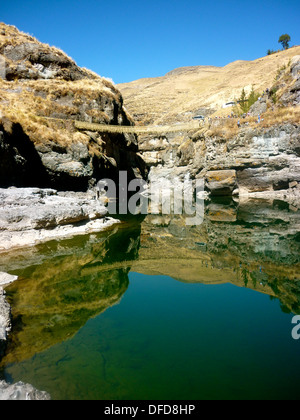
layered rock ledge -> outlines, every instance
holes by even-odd
[[[106,217],[107,209],[97,200],[92,192],[83,193],[67,192],[58,192],[52,189],[26,188],[9,188],[0,190],[0,253],[16,249],[21,249],[54,239],[61,239],[77,235],[101,231],[118,222],[114,219]],[[5,298],[5,292],[2,287],[18,279],[18,277],[4,272],[0,272],[0,358],[4,355],[6,348],[8,335],[11,330],[11,308]],[[8,384],[4,381],[0,381],[0,400],[49,400],[50,396],[45,392],[36,390],[32,385],[19,382],[15,384]]]
[[[58,192],[52,189],[26,188],[11,188],[7,189],[0,189],[0,253],[16,248],[31,246],[50,240],[66,238],[75,235],[85,234],[103,230],[116,223],[115,219],[106,217],[107,211],[105,207],[96,199],[93,193]]]
[[[23,383],[24,382],[18,382],[14,384],[8,384],[4,381],[0,381],[0,400],[49,400],[51,399],[50,395],[46,392],[35,389],[32,385]]]
[[[207,191],[212,195],[238,195],[242,197],[253,197],[286,199],[290,202],[299,202],[300,192],[300,173],[299,124],[285,123],[266,129],[258,126],[254,129],[246,127],[242,128],[237,135],[229,138],[207,135],[203,133],[183,133],[182,137],[174,136],[164,137],[164,147],[161,146],[162,138],[153,139],[149,136],[140,138],[140,146],[142,154],[150,169],[149,178],[153,183],[161,179],[177,180],[183,180],[188,173],[192,179],[204,179]]]

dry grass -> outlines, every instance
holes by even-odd
[[[143,124],[170,124],[176,121],[188,122],[196,113],[200,113],[203,108],[210,110],[211,114],[216,111],[222,109],[222,105],[239,97],[243,88],[249,93],[252,87],[257,91],[262,91],[272,86],[280,68],[287,66],[291,58],[296,55],[300,55],[300,45],[281,52],[252,61],[238,61],[223,67],[208,67],[202,66],[191,68],[184,68],[162,77],[142,79],[128,83],[117,85],[124,98],[124,103],[129,112],[139,122]]]
[[[300,107],[285,107],[279,108],[270,109],[266,112],[262,114],[260,123],[257,122],[257,117],[235,118],[219,118],[210,120],[202,129],[200,134],[213,137],[217,137],[221,139],[228,140],[239,134],[240,130],[246,127],[254,129],[261,128],[269,128],[275,126],[289,123],[294,124],[300,124]],[[238,120],[242,126],[238,128]]]
[[[58,80],[17,81],[11,82],[7,82],[0,79],[0,112],[3,117],[15,123],[19,123],[25,132],[35,144],[53,142],[63,146],[67,146],[78,141],[78,136],[73,124],[69,120],[74,120],[78,119],[79,111],[80,106],[95,101],[102,100],[109,105],[114,102],[121,103],[121,99],[120,92],[114,88],[110,89],[110,83],[105,80],[103,84],[100,77],[96,80],[84,80],[70,82]],[[92,108],[85,111],[86,115],[90,118],[90,121],[100,121],[104,124],[109,123],[109,117],[104,111]],[[61,120],[40,118],[43,117],[60,116],[64,116]],[[87,135],[86,137],[82,140],[87,141]]]
[[[74,81],[64,80],[62,76],[58,79],[17,80],[17,70],[15,80],[7,81],[0,79],[0,113],[3,121],[9,121],[20,124],[25,132],[35,144],[54,142],[64,147],[78,141],[79,135],[82,141],[86,141],[87,137],[82,134],[78,134],[73,124],[66,120],[77,120],[81,114],[92,122],[109,123],[109,117],[104,110],[112,108],[116,102],[122,108],[122,98],[119,91],[112,82],[87,69],[79,69],[84,79]],[[0,23],[0,55],[6,47],[13,47],[27,43],[38,44],[44,54],[53,53],[62,57],[72,64],[76,65],[74,61],[58,48],[43,44],[33,37],[20,31],[15,27]],[[19,64],[25,65],[27,69],[32,69],[34,65],[30,62],[14,62],[6,57],[6,64],[12,69],[16,69]],[[56,120],[45,119],[53,116],[60,117]]]
[[[39,117],[49,117],[53,112],[62,113],[71,118],[73,113],[75,116],[78,111],[75,106],[65,106],[55,103],[51,98],[51,93],[45,97],[36,96],[34,91],[29,91],[23,87],[21,92],[14,93],[11,89],[11,82],[8,91],[6,82],[0,82],[0,109],[2,116],[1,120],[9,120],[22,126],[24,132],[30,137],[34,144],[38,144],[52,142],[65,146],[77,141],[75,136],[76,132],[72,127],[69,122],[65,122],[54,120],[47,120]],[[6,89],[2,89],[5,85]]]
[[[268,128],[274,125],[284,124],[289,123],[296,124],[300,124],[300,107],[286,107],[282,108],[276,108],[276,110],[271,110],[273,109],[268,110],[266,113],[262,114],[262,117],[263,121],[261,122],[261,126],[265,128]]]
[[[15,26],[9,25],[4,24],[6,23],[0,22],[0,42],[1,50],[3,50],[6,46],[10,46],[14,47],[21,44],[26,43],[40,43],[36,38],[31,35],[18,30]],[[54,52],[58,55],[65,57],[76,65],[75,61],[59,48],[43,43],[43,48],[45,53]]]

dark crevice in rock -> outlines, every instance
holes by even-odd
[[[24,132],[20,124],[14,124],[10,133],[6,132],[1,125],[0,128],[0,183],[1,187],[9,187],[13,186],[18,187],[35,186],[42,187],[49,183],[49,178],[43,165],[40,157],[29,137]]]

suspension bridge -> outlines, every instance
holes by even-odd
[[[195,121],[187,123],[177,124],[173,125],[157,126],[133,126],[111,125],[90,123],[78,121],[74,121],[75,128],[79,130],[94,131],[106,133],[124,133],[136,134],[138,135],[152,133],[150,134],[171,133],[194,130],[198,130],[200,126],[199,122]]]

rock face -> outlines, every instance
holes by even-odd
[[[114,226],[109,232],[88,235],[84,235],[50,244],[41,245],[35,248],[20,249],[14,252],[3,255],[0,261],[0,270],[17,272],[23,281],[12,283],[5,288],[13,309],[12,313],[14,326],[2,364],[6,365],[28,359],[63,341],[70,339],[85,325],[88,320],[97,316],[108,308],[118,303],[128,288],[129,282],[128,276],[132,263],[138,256],[141,227],[135,220],[132,225],[128,224],[126,229],[119,224]]]
[[[300,104],[300,55],[296,55],[291,61],[291,73],[293,80],[294,78],[294,83],[289,87],[288,91],[284,93],[281,99],[281,100],[284,105],[288,105],[297,106]]]
[[[41,43],[13,27],[1,24],[0,31],[0,187],[14,186],[21,187],[49,187],[61,190],[85,191],[103,176],[115,179],[117,170],[127,170],[130,178],[145,177],[145,165],[138,153],[137,139],[135,135],[127,134],[107,134],[76,130],[72,121],[76,120],[86,122],[120,125],[130,125],[134,124],[124,108],[121,94],[110,81],[76,65],[76,63],[60,50]]]
[[[206,182],[207,182],[206,186],[213,196],[227,196],[231,195],[237,186],[236,171],[234,170],[225,170],[221,171],[208,171],[206,174]]]
[[[36,390],[33,386],[29,384],[25,384],[22,382],[18,382],[15,384],[9,385],[4,381],[0,381],[0,400],[51,400],[50,396],[47,392],[43,391]]]
[[[218,104],[219,109],[214,117],[209,107],[201,108],[201,114],[206,116],[205,121],[200,123],[198,132],[193,131],[176,134],[165,133],[160,136],[139,136],[139,149],[150,170],[149,178],[153,182],[166,178],[172,181],[177,179],[183,180],[187,173],[193,179],[203,178],[206,182],[206,188],[212,195],[253,194],[278,195],[279,191],[286,191],[290,196],[299,195],[300,169],[300,138],[299,119],[300,57],[297,49],[291,49],[289,63],[282,63],[274,79],[264,78],[264,71],[260,72],[262,65],[274,65],[273,72],[277,67],[275,57],[265,58],[252,63],[252,70],[241,64],[239,70],[245,72],[239,83],[246,83],[244,77],[249,81],[253,75],[260,73],[264,93],[250,109],[250,116],[246,119],[228,118]],[[149,115],[157,124],[168,119],[170,124],[175,124],[194,115],[196,111],[192,100],[187,100],[192,93],[192,86],[196,92],[201,82],[200,74],[196,68],[192,71],[188,69],[180,72],[180,85],[187,88],[179,93],[186,96],[186,103],[175,108],[175,95],[171,98],[164,92],[162,83],[170,82],[168,77],[153,80],[139,81],[120,86],[132,114],[143,122],[144,116],[139,114],[139,106],[142,101],[145,111],[147,102]],[[210,96],[212,101],[217,94],[225,96],[231,81],[224,79],[221,85],[203,87],[203,91],[198,96],[198,102]],[[152,108],[155,97],[160,109]],[[217,170],[219,180],[210,177]],[[226,181],[228,171],[236,173]],[[235,62],[226,67],[235,69]],[[278,59],[285,57],[285,53],[278,55]],[[156,92],[159,86],[161,90],[161,96]],[[258,124],[258,113],[261,117]],[[190,113],[185,107],[190,107]],[[140,88],[146,84],[145,89]],[[177,86],[173,79],[173,85]]]
[[[7,335],[11,330],[11,315],[10,306],[7,302],[5,298],[5,293],[2,288],[1,286],[0,288],[0,358],[2,357],[5,351],[7,342]],[[3,274],[5,273],[0,273]]]
[[[188,172],[193,179],[205,177],[206,181],[206,188],[214,195],[230,195],[234,192],[242,194],[260,193],[265,192],[271,193],[283,190],[288,190],[292,185],[293,193],[299,192],[300,185],[300,134],[298,124],[283,124],[266,129],[258,128],[254,130],[246,127],[241,129],[238,134],[228,139],[208,135],[188,133],[180,137],[164,137],[165,149],[160,148],[161,140],[156,143],[149,137],[140,137],[140,147],[145,160],[151,169],[149,177],[154,182],[163,177],[171,180],[177,177],[182,180]]]
[[[8,189],[0,189],[0,252],[16,248],[33,245],[53,239],[58,239],[79,234],[84,234],[102,230],[117,222],[115,220],[105,217],[107,210],[95,197],[92,193],[58,193],[57,191],[49,189],[27,188],[12,188]]]

